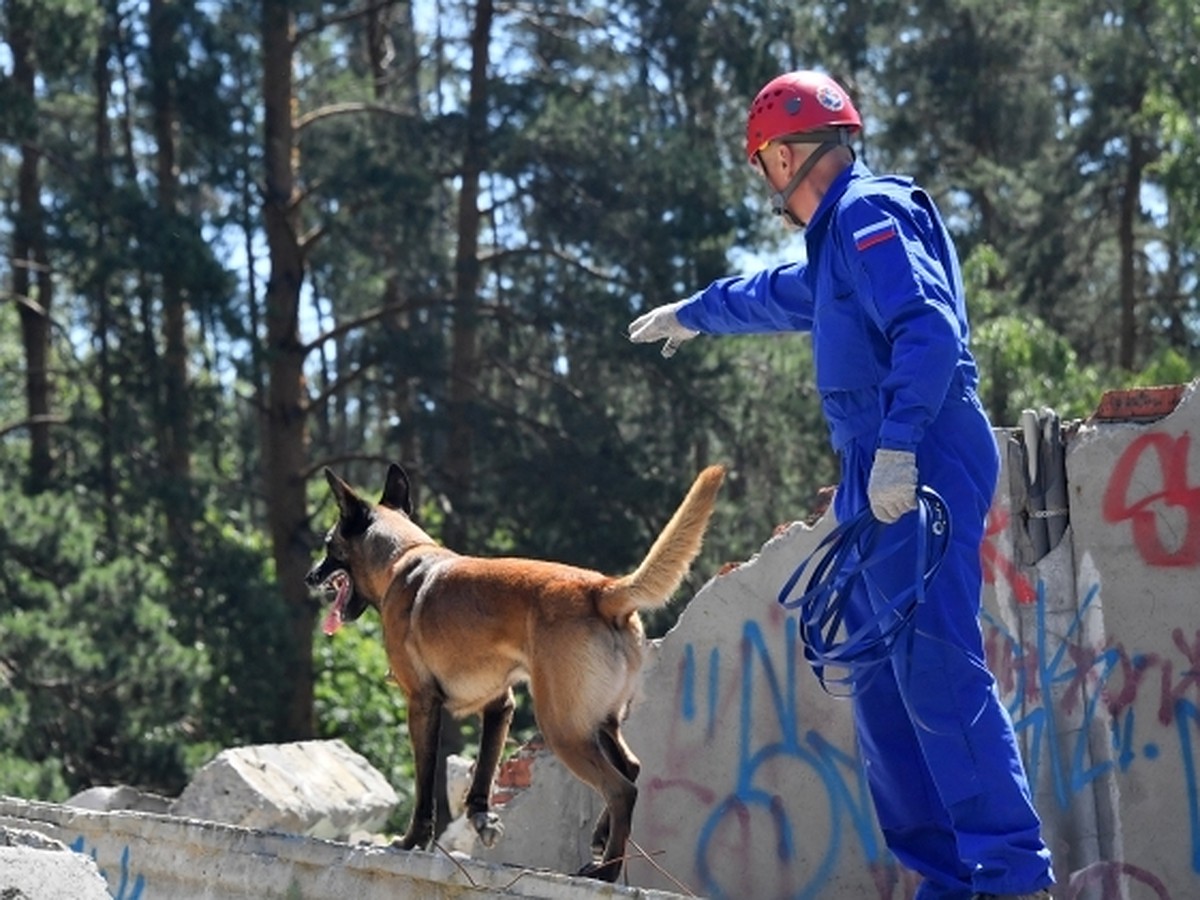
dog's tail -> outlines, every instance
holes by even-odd
[[[645,558],[635,571],[610,583],[599,598],[599,610],[603,616],[621,620],[638,609],[657,608],[666,603],[682,581],[699,550],[715,504],[715,499],[725,474],[724,466],[713,465],[700,472],[683,501],[657,538]]]

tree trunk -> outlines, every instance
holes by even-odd
[[[27,488],[30,494],[40,493],[50,486],[52,470],[50,431],[50,406],[51,388],[49,374],[50,337],[50,313],[53,287],[46,249],[39,169],[41,157],[35,133],[21,141],[21,155],[17,178],[17,210],[14,223],[12,271],[12,289],[18,308],[26,367],[26,407],[30,436],[30,452]],[[13,85],[32,111],[36,103],[33,40],[26,4],[14,2],[9,17],[10,31],[8,41],[12,55]]]
[[[458,210],[458,225],[453,306],[453,319],[448,413],[450,434],[446,457],[446,468],[453,512],[446,520],[444,539],[449,546],[464,548],[468,533],[466,522],[472,490],[473,472],[473,427],[472,416],[480,369],[478,350],[478,311],[480,276],[478,249],[480,218],[478,203],[480,180],[487,156],[488,59],[491,27],[494,10],[491,0],[477,0],[471,40],[472,59]]]
[[[1119,364],[1122,369],[1132,372],[1136,361],[1137,333],[1136,306],[1137,299],[1136,268],[1137,245],[1135,229],[1140,210],[1140,191],[1146,160],[1145,145],[1140,136],[1135,133],[1129,136],[1129,155],[1121,197],[1118,227],[1119,253],[1120,334],[1119,339]]]
[[[307,450],[304,356],[298,325],[301,288],[305,271],[305,253],[299,237],[298,199],[296,195],[292,79],[294,24],[288,0],[264,0],[262,8],[265,185],[263,211],[270,262],[270,275],[266,293],[266,329],[268,376],[264,462],[265,490],[276,575],[288,613],[291,642],[290,695],[285,721],[286,739],[304,739],[313,735],[313,634],[317,611],[303,580],[310,563],[305,477]]]
[[[165,486],[171,493],[166,504],[167,528],[179,563],[186,566],[190,553],[190,527],[195,514],[191,499],[191,459],[189,448],[191,417],[188,391],[187,350],[185,330],[186,307],[179,269],[168,246],[160,247],[165,367],[160,407],[162,448],[160,448]],[[157,201],[162,222],[168,222],[177,215],[176,111],[173,43],[175,30],[170,15],[171,0],[150,0],[149,23],[153,117],[156,145]]]
[[[415,28],[411,1],[370,9],[367,18],[368,54],[372,75],[373,94],[376,101],[403,109],[415,116],[419,113],[419,94],[414,86],[420,67],[415,42]],[[396,445],[397,460],[411,469],[420,470],[419,443],[412,423],[416,404],[413,380],[404,366],[397,375],[391,403],[403,422]],[[398,256],[395,238],[389,234],[379,234],[375,253],[381,259],[388,274],[384,281],[381,302],[383,307],[401,308],[403,289],[398,272]],[[403,333],[411,327],[411,317],[408,311],[398,311],[383,322],[385,330]],[[340,424],[345,421],[345,403],[339,403]],[[338,359],[345,358],[339,346]],[[415,493],[412,501],[419,503]]]
[[[117,536],[117,502],[115,384],[111,345],[112,311],[110,307],[108,233],[105,216],[95,215],[91,270],[86,288],[94,309],[98,365],[97,390],[100,400],[100,472],[104,502],[105,533],[109,541],[115,543]],[[113,157],[112,136],[108,117],[112,91],[110,67],[112,42],[118,30],[118,16],[113,3],[107,3],[105,13],[105,24],[98,42],[92,70],[95,103],[93,115],[94,146],[92,175],[96,186],[93,209],[105,210],[110,202]]]

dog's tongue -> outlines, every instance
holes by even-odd
[[[342,613],[350,594],[351,584],[349,579],[344,572],[338,572],[330,580],[330,585],[336,589],[336,595],[332,605],[323,622],[323,631],[327,636],[331,636],[339,630],[343,623]]]

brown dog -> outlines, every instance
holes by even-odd
[[[380,504],[369,504],[331,470],[324,470],[339,507],[339,519],[325,539],[325,558],[308,573],[306,582],[337,592],[324,626],[328,635],[372,606],[379,610],[391,672],[406,696],[416,772],[415,807],[408,832],[395,843],[406,849],[427,847],[434,836],[434,783],[442,708],[457,716],[480,713],[483,725],[476,768],[467,798],[467,815],[483,842],[490,847],[503,829],[490,807],[491,786],[514,712],[513,685],[528,680],[541,733],[549,747],[572,772],[599,793],[606,804],[592,836],[594,859],[579,873],[613,882],[621,870],[637,792],[634,782],[641,766],[619,732],[642,660],[643,632],[638,611],[663,606],[677,588],[699,550],[725,470],[718,465],[704,469],[637,569],[623,578],[538,559],[465,557],[439,545],[413,522],[408,478],[401,466],[390,466]]]

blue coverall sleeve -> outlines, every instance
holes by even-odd
[[[744,276],[732,276],[719,279],[694,295],[676,312],[681,324],[696,331],[713,334],[730,334],[812,330],[813,298],[805,276],[805,263],[789,263]]]
[[[914,451],[941,408],[966,345],[967,329],[963,307],[957,260],[932,206],[911,199],[873,195],[859,198],[846,206],[839,217],[840,242],[867,313],[890,345],[890,366],[881,384],[883,422],[879,434],[880,448]]]

